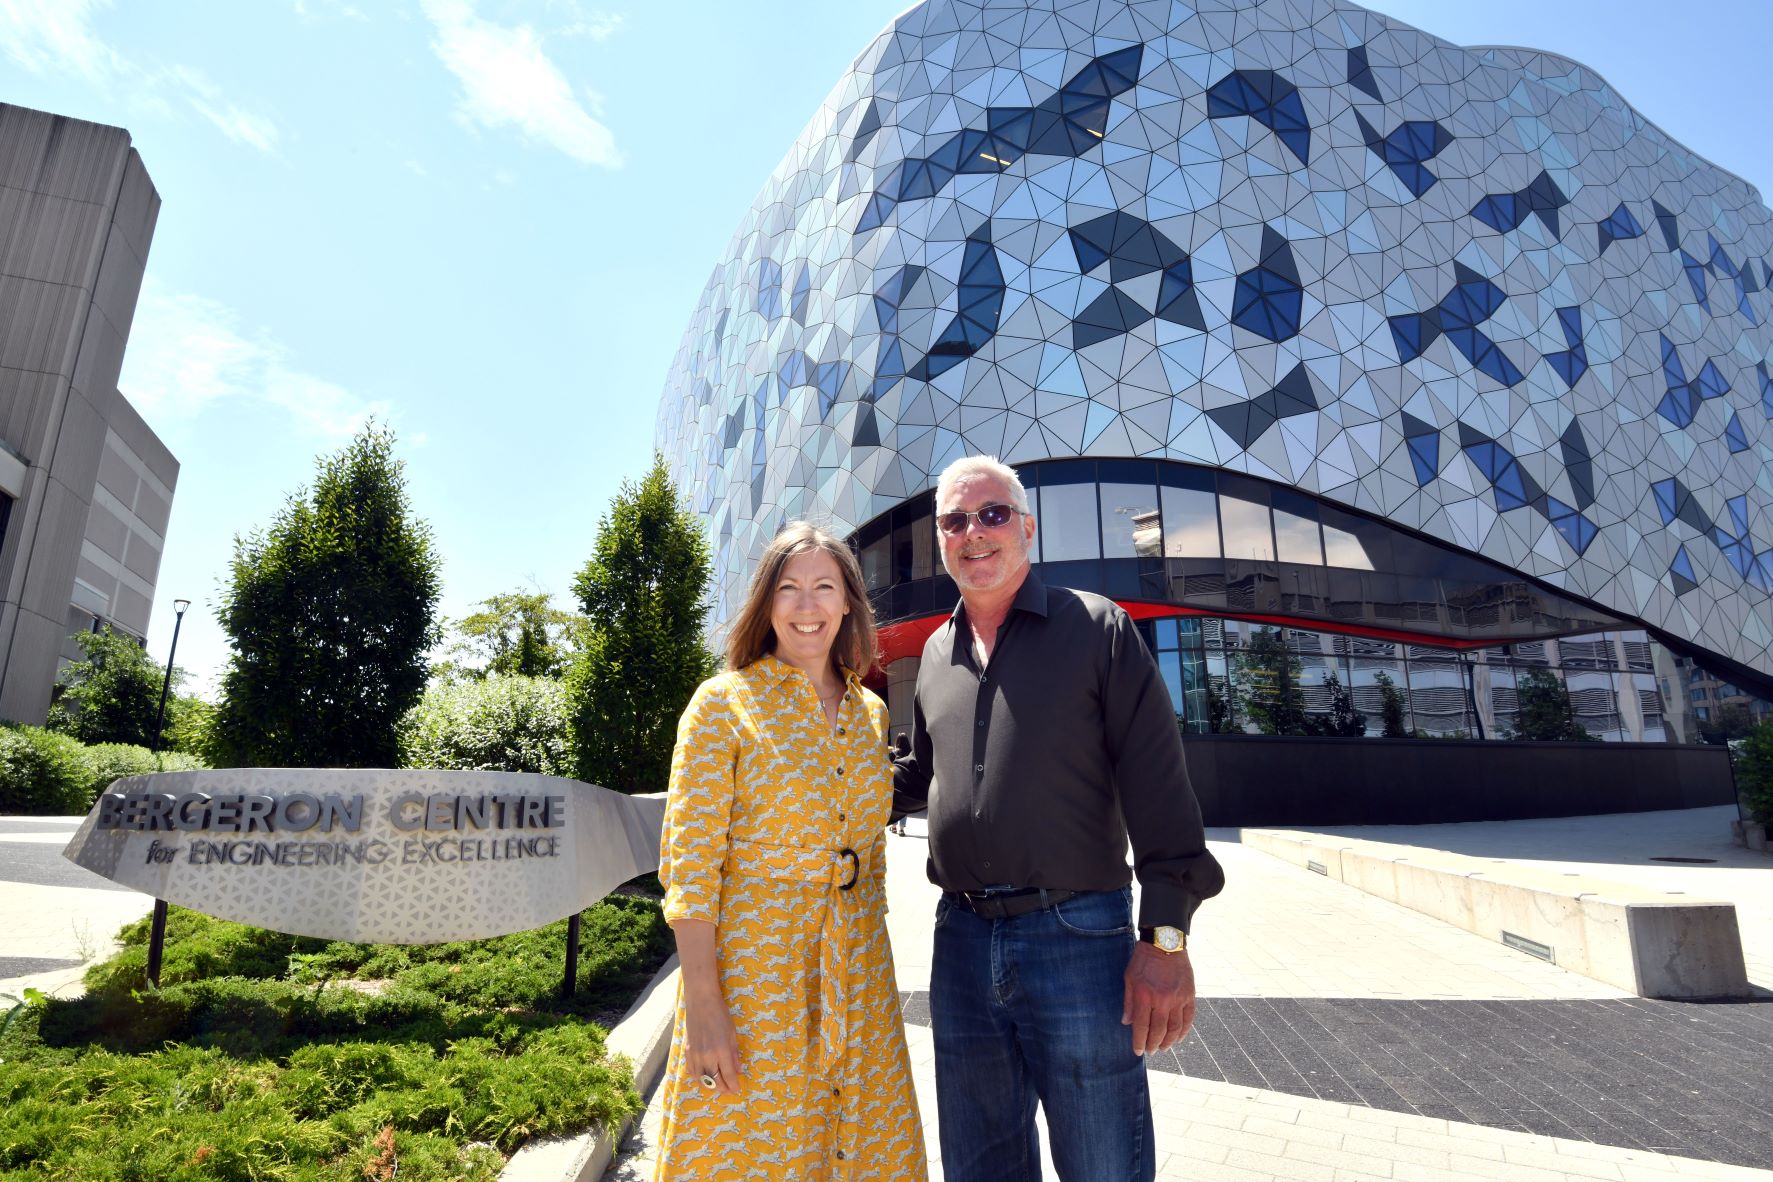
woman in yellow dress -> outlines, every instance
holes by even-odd
[[[682,964],[681,988],[663,1094],[656,1182],[756,1179],[772,1182],[920,1182],[928,1176],[885,920],[883,829],[889,820],[891,782],[885,706],[860,683],[875,663],[876,634],[857,562],[844,542],[810,525],[795,522],[776,536],[757,566],[745,607],[730,632],[726,671],[700,686],[682,718],[673,759],[659,870]]]

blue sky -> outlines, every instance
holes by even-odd
[[[180,638],[179,662],[206,684],[228,655],[213,609],[235,536],[265,525],[288,495],[371,414],[398,430],[415,509],[432,524],[444,561],[444,612],[460,617],[476,599],[520,586],[539,586],[565,601],[611,495],[648,465],[661,385],[702,287],[758,190],[849,63],[904,5],[897,3],[690,2],[601,7],[575,0],[0,0],[0,100],[128,128],[164,201],[120,386],[183,464],[159,582],[149,650],[164,658],[176,595],[196,600]],[[1371,6],[1460,44],[1518,44],[1562,52],[1594,68],[1651,120],[1701,154],[1764,188],[1773,183],[1766,48],[1773,40],[1773,5],[1757,0],[1487,0],[1384,0]]]

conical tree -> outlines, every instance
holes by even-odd
[[[394,433],[372,422],[341,452],[318,459],[315,486],[292,495],[269,528],[236,541],[229,582],[222,590],[219,618],[234,650],[222,681],[220,700],[212,725],[210,754],[218,766],[399,767],[396,724],[422,696],[428,670],[426,653],[436,639],[440,571],[429,528],[410,512],[401,462],[393,458]]]
[[[710,564],[707,546],[695,519],[681,506],[661,456],[655,455],[651,471],[637,484],[625,482],[600,524],[593,555],[576,578],[574,589],[586,620],[585,642],[568,675],[568,691],[573,704],[572,730],[580,780],[629,793],[662,791],[666,788],[677,721],[698,684],[713,671],[714,661],[702,638]]]

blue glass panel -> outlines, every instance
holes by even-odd
[[[1684,546],[1677,548],[1677,552],[1669,570],[1685,578],[1696,585],[1697,581],[1690,559]]]
[[[1518,228],[1525,214],[1514,194],[1485,195],[1472,209],[1472,215],[1499,232],[1507,232]]]
[[[1422,314],[1411,313],[1389,317],[1389,323],[1400,361],[1407,362],[1420,356],[1427,344],[1424,339]],[[1773,401],[1768,401],[1768,416],[1773,419]]]
[[[1302,288],[1298,283],[1279,275],[1265,267],[1258,267],[1237,276],[1232,317],[1233,323],[1270,340],[1280,341],[1298,335],[1302,310]]]
[[[1418,486],[1425,486],[1435,479],[1438,473],[1438,452],[1439,438],[1438,434],[1413,436],[1406,438],[1406,445],[1414,470]]]
[[[1288,80],[1273,71],[1241,70],[1230,73],[1207,91],[1209,118],[1248,116],[1272,130],[1302,163],[1309,163],[1310,143],[1309,123],[1297,90]]]
[[[1677,482],[1671,478],[1652,483],[1652,489],[1663,525],[1671,524],[1677,517]]]
[[[1525,507],[1529,502],[1519,466],[1511,459],[1494,481],[1493,491],[1498,510],[1505,511]]]
[[[1726,506],[1731,518],[1737,537],[1746,537],[1749,527],[1746,495],[1739,495],[1726,499]]]
[[[1691,392],[1686,388],[1668,390],[1658,405],[1656,412],[1677,427],[1684,428],[1693,422],[1695,411],[1695,400]]]
[[[1739,453],[1749,449],[1750,445],[1737,413],[1733,413],[1725,431],[1725,437],[1729,450],[1733,453]]]
[[[1705,266],[1682,249],[1679,253],[1681,262],[1695,299],[1705,311],[1710,311],[1705,271]]]
[[[1707,359],[1693,384],[1702,400],[1719,397],[1729,392],[1730,387],[1713,361]]]
[[[1765,416],[1773,421],[1773,373],[1769,372],[1768,366],[1763,362],[1759,362],[1756,367],[1760,382],[1761,400]]]
[[[758,296],[756,306],[758,311],[768,320],[772,321],[780,315],[782,304],[781,284],[782,272],[780,264],[771,259],[759,259],[757,271]]]
[[[1556,312],[1563,333],[1566,345],[1572,348],[1582,345],[1582,323],[1580,306],[1558,308]]]

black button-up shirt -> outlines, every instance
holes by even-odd
[[[997,887],[1108,890],[1126,886],[1131,877],[1125,856],[1129,834],[1141,887],[1140,925],[1187,928],[1196,906],[1223,887],[1223,871],[1205,846],[1200,810],[1186,773],[1176,715],[1153,658],[1126,612],[1106,597],[1043,585],[1030,569],[1001,628],[985,669],[977,664],[963,602],[926,642],[916,686],[912,752],[896,763],[897,808],[910,812],[929,806],[930,878],[945,890],[979,891]]]

